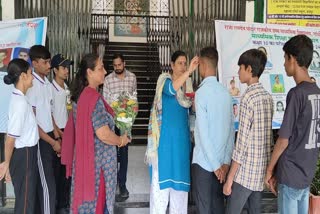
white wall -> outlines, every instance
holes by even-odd
[[[248,22],[254,22],[254,1],[247,1],[246,6],[246,14],[245,21]]]
[[[2,20],[10,20],[14,19],[14,0],[1,0],[2,10]]]

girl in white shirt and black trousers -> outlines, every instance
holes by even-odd
[[[9,107],[7,135],[5,143],[5,161],[0,164],[0,179],[1,181],[4,177],[6,181],[10,181],[10,175],[11,175],[15,196],[15,204],[14,213],[24,214],[35,213],[35,202],[38,178],[37,153],[37,145],[39,137],[37,122],[31,106],[27,101],[25,95],[27,91],[32,85],[33,75],[29,63],[21,59],[13,59],[9,64],[7,70],[8,74],[4,78],[4,82],[7,84],[14,84],[15,87],[12,93]]]

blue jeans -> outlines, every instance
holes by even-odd
[[[304,189],[297,189],[289,187],[283,184],[279,184],[278,187],[278,213],[281,214],[308,214],[309,200],[309,190],[310,188],[308,187]]]

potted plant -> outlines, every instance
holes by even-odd
[[[309,207],[309,214],[319,214],[320,212],[320,159],[319,157],[317,164],[317,166],[315,176],[311,184],[310,188]]]

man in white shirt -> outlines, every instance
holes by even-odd
[[[125,67],[125,62],[124,58],[122,54],[116,53],[113,57],[113,63],[114,71],[108,75],[105,79],[103,87],[103,95],[107,102],[111,104],[113,100],[113,96],[118,95],[123,92],[127,92],[131,94],[137,94],[137,82],[135,74],[129,71]],[[120,166],[118,172],[118,183],[120,192],[119,197],[116,197],[116,201],[122,201],[126,200],[129,196],[129,192],[126,187],[127,176],[128,160],[128,145],[125,146],[118,149],[118,161]],[[116,134],[120,135],[120,131],[116,127]]]
[[[54,77],[51,84],[51,88],[53,101],[52,106],[52,114],[54,119],[57,126],[57,130],[60,136],[63,136],[63,132],[68,118],[68,111],[71,110],[70,90],[69,89],[65,82],[69,75],[69,71],[70,65],[73,65],[73,61],[66,58],[61,54],[56,54],[51,60],[51,67],[53,70]],[[66,170],[64,165],[61,165],[61,161],[59,157],[55,167],[57,198],[57,209],[61,212],[66,209],[70,207],[70,198],[71,178],[66,179]]]
[[[68,116],[68,111],[71,110],[70,90],[69,89],[65,82],[69,75],[69,69],[71,64],[72,66],[74,62],[70,60],[65,58],[62,54],[57,54],[52,58],[51,63],[51,67],[54,72],[54,77],[51,84],[52,94],[53,98],[52,111],[53,117],[58,128],[58,131],[61,137],[63,134],[63,130],[67,122]]]
[[[39,174],[41,181],[38,186],[38,194],[40,202],[41,213],[46,213],[55,214],[56,210],[55,203],[56,205],[56,187],[54,169],[57,154],[60,153],[61,147],[61,139],[52,116],[52,99],[51,84],[46,77],[50,72],[51,63],[50,65],[51,57],[50,53],[43,45],[33,45],[31,48],[29,53],[33,68],[33,86],[28,90],[26,95],[29,103],[32,106],[37,120],[40,138],[39,142],[38,159]],[[35,205],[39,207],[39,203]]]

